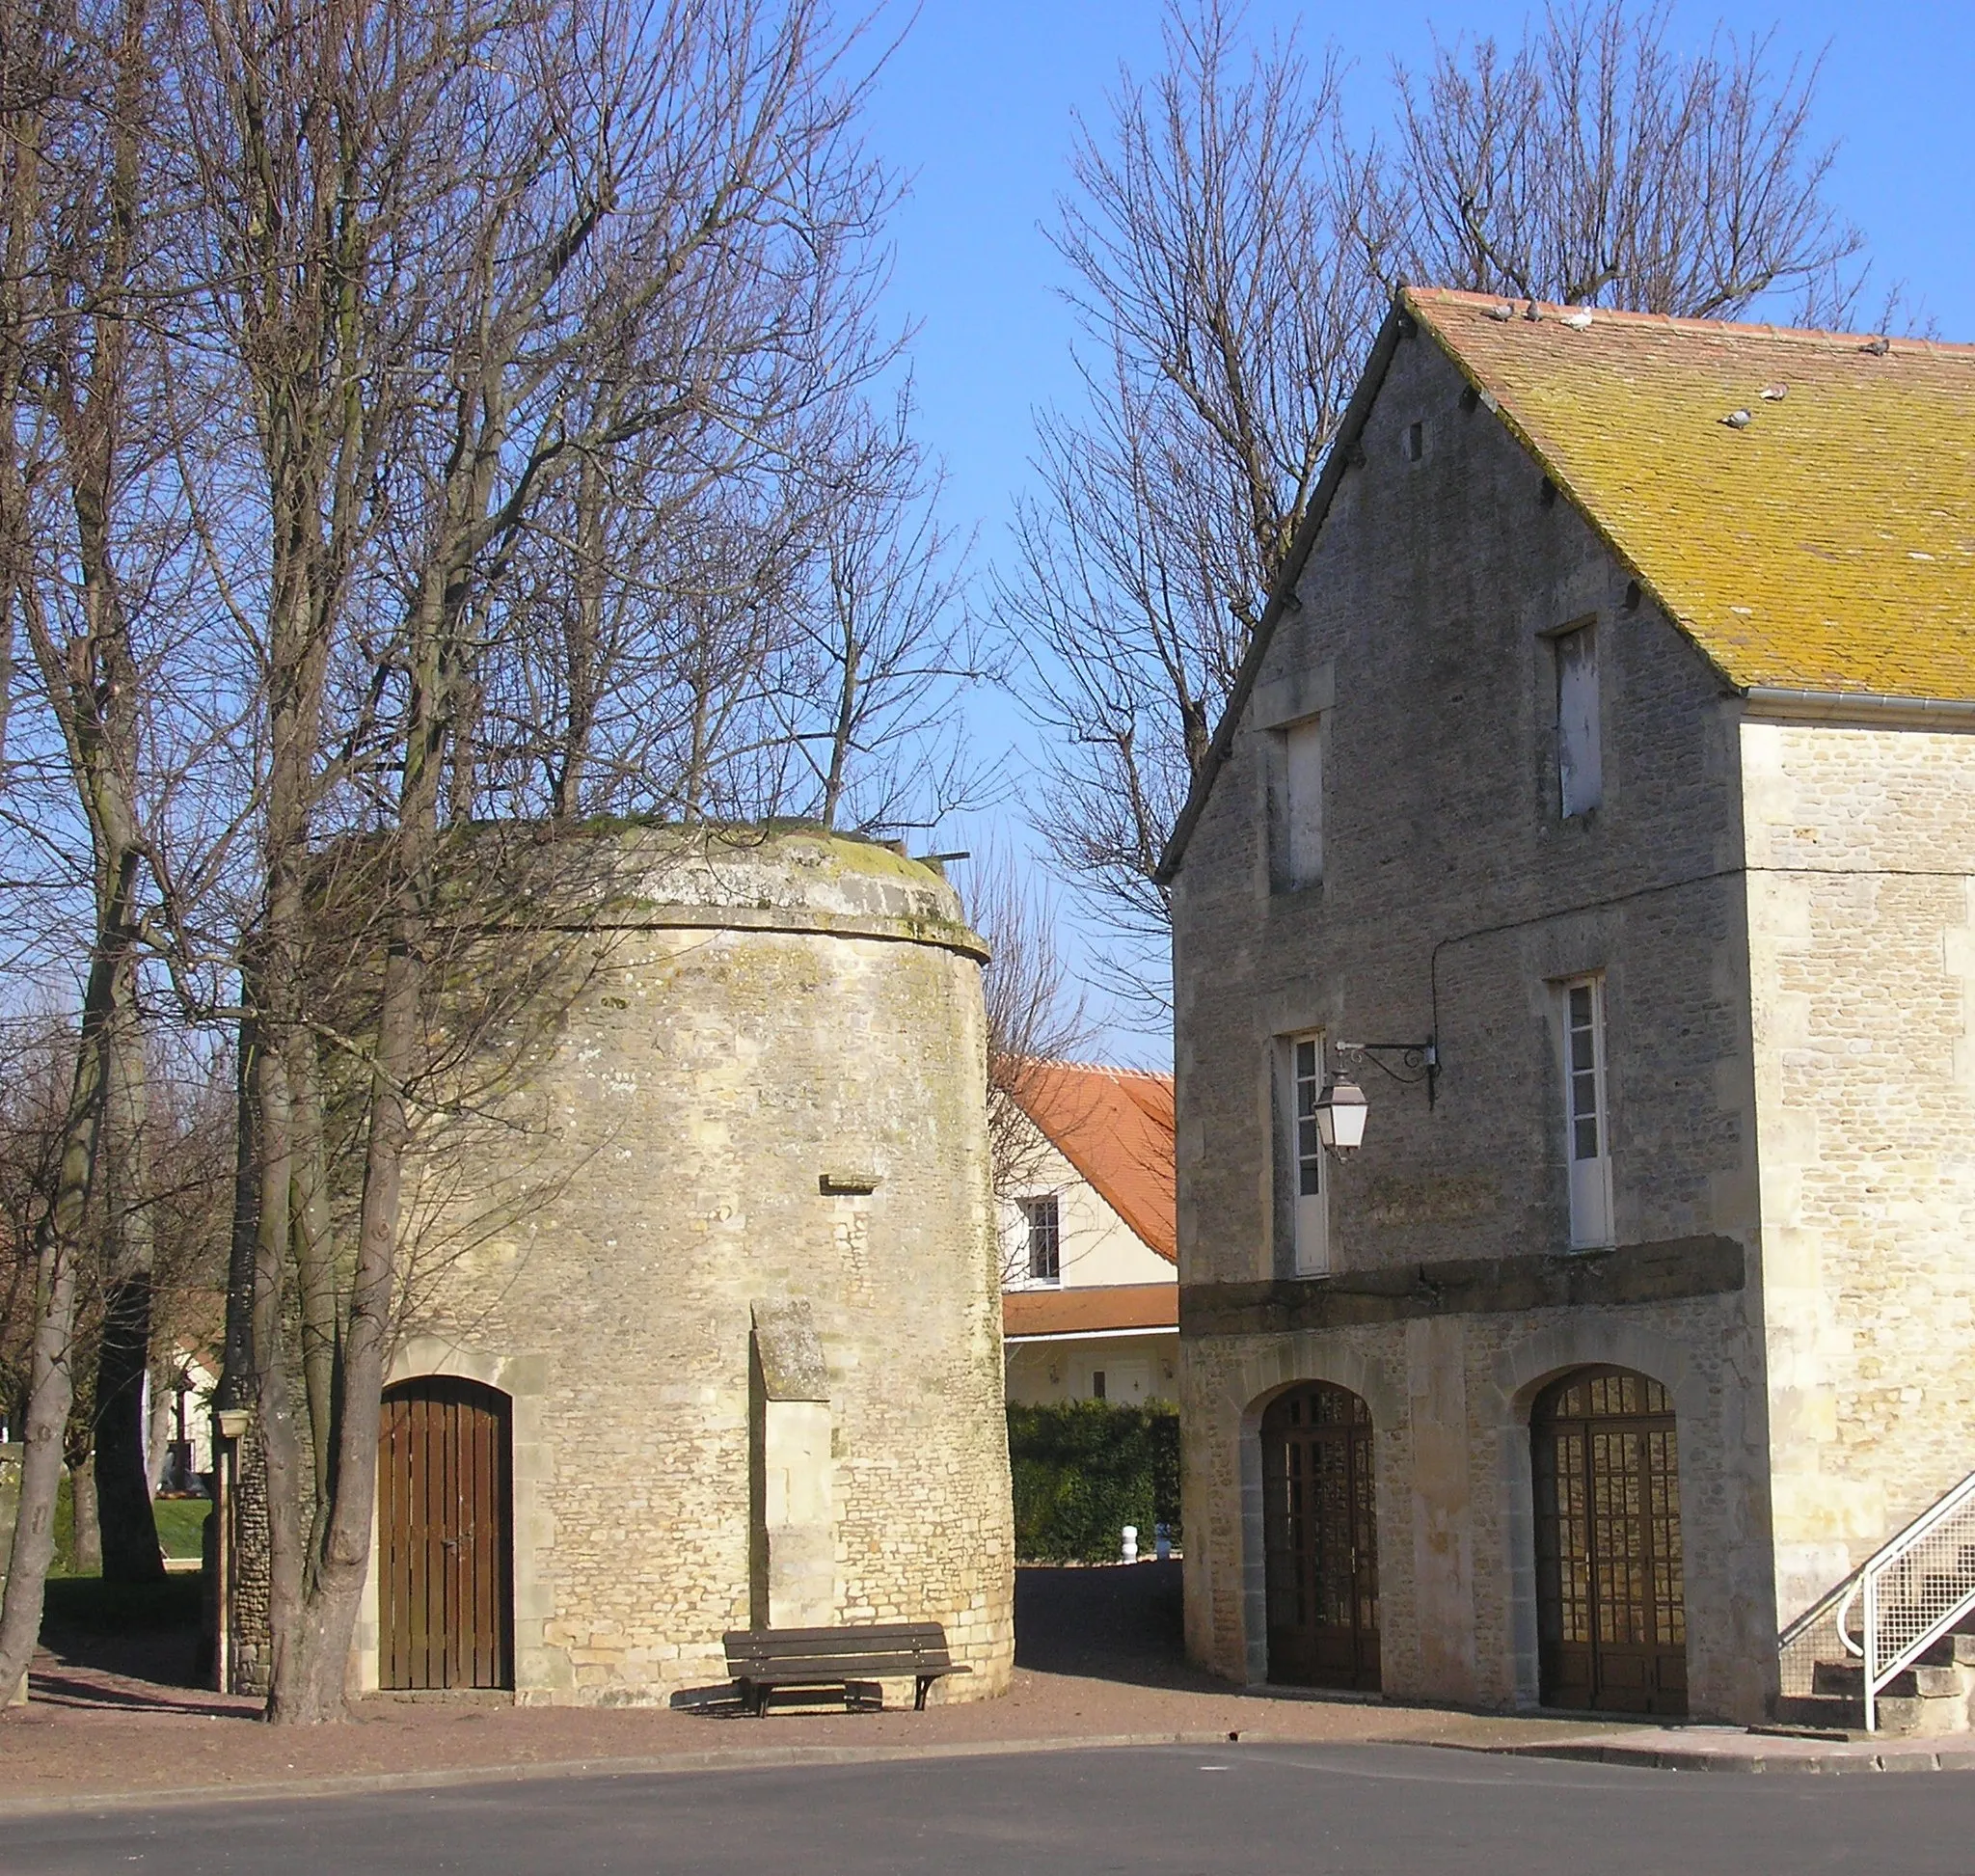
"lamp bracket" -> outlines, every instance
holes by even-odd
[[[1339,1040],[1333,1045],[1339,1055],[1362,1055],[1393,1079],[1406,1085],[1425,1083],[1429,1107],[1434,1106],[1439,1067],[1436,1041],[1429,1038],[1420,1042],[1351,1042]]]

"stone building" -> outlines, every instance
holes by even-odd
[[[1015,1404],[1098,1399],[1124,1404],[1177,1398],[1177,1293],[1174,1210],[1173,1086],[1171,1076],[1107,1066],[1047,1060],[1031,1064],[1017,1092],[1026,1136],[1010,1155],[1020,1179],[1000,1205],[1007,1397]]]
[[[730,1627],[938,1619],[969,1674],[943,1682],[936,1698],[970,1700],[1004,1691],[1013,1661],[1013,1549],[994,1228],[985,1117],[984,948],[937,869],[866,841],[788,830],[702,840],[654,830],[612,834],[611,889],[571,925],[587,969],[509,1101],[513,1144],[492,1129],[413,1179],[406,1210],[425,1250],[412,1253],[407,1318],[389,1372],[374,1559],[357,1640],[361,1687],[510,1686],[521,1702],[637,1703],[725,1681],[721,1637]]]
[[[1761,1720],[1780,1694],[1779,1633],[1975,1465],[1975,348],[1497,303],[1452,292],[1402,291],[1392,310],[1163,868],[1174,888],[1187,1634],[1193,1658],[1234,1680],[1299,1679],[1481,1704],[1618,1707]],[[1363,1151],[1340,1158],[1319,1141],[1349,1106],[1362,1088]]]

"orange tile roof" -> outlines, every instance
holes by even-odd
[[[1607,312],[1540,307],[1541,318],[1502,317],[1499,298],[1440,289],[1405,289],[1400,303],[1441,345],[1664,610],[1734,685],[1946,699],[1975,699],[1975,347],[1894,338],[1880,353],[1869,337]]]
[[[1030,1062],[1020,1078],[1016,1100],[1042,1131],[1143,1241],[1168,1262],[1177,1263],[1174,1082],[1172,1076],[1113,1067],[1052,1061]]]
[[[1010,1338],[1086,1335],[1098,1332],[1177,1330],[1178,1288],[1174,1282],[1069,1289],[1012,1290],[1004,1292],[1004,1334]]]

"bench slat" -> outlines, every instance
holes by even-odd
[[[943,1649],[947,1645],[943,1627],[937,1623],[875,1623],[815,1628],[777,1628],[727,1631],[722,1640],[727,1649],[797,1646],[814,1653],[844,1645],[867,1652],[873,1648],[930,1645]]]
[[[830,1682],[847,1678],[903,1678],[925,1674],[942,1674],[953,1671],[953,1664],[943,1658],[936,1661],[924,1657],[886,1655],[794,1658],[784,1660],[756,1662],[738,1657],[730,1659],[730,1669],[738,1677],[792,1683],[800,1680]]]
[[[903,1647],[864,1644],[855,1645],[822,1647],[812,1645],[769,1647],[731,1645],[726,1650],[729,1660],[746,1659],[771,1663],[786,1660],[825,1660],[872,1656],[910,1660],[948,1659],[948,1651],[943,1644]]]

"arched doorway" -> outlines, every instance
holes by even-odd
[[[385,1393],[379,1455],[379,1681],[387,1689],[508,1688],[512,1686],[510,1402],[504,1393],[470,1380],[423,1376],[390,1388]]]
[[[1565,1375],[1539,1395],[1531,1418],[1541,1686],[1543,1703],[1555,1706],[1679,1715],[1687,1711],[1686,1642],[1676,1427],[1670,1400],[1663,1384],[1619,1367],[1591,1367]]]
[[[1367,1403],[1354,1392],[1327,1383],[1311,1383],[1281,1396],[1265,1409],[1260,1427],[1264,1495],[1263,1516],[1269,1680],[1293,1684],[1374,1690],[1380,1686],[1376,1536],[1371,1417]]]

